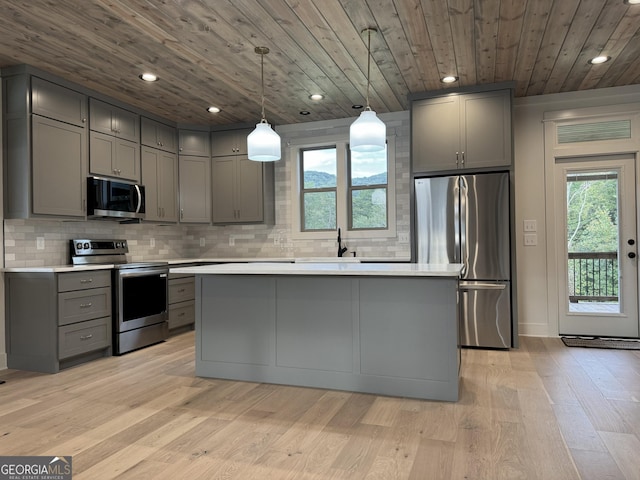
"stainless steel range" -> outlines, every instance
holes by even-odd
[[[73,265],[97,265],[114,264],[112,281],[113,289],[113,353],[118,355],[163,341],[168,337],[167,289],[168,269],[168,262],[150,262],[128,263],[127,259],[128,247],[126,240],[101,240],[75,239],[71,241],[71,257]]]

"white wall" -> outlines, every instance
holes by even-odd
[[[516,246],[517,250],[519,331],[521,335],[554,336],[558,333],[557,312],[547,312],[547,305],[555,300],[548,298],[547,284],[550,276],[556,274],[547,270],[549,250],[546,239],[548,226],[553,222],[554,218],[546,218],[545,167],[545,144],[543,118],[545,112],[559,111],[570,109],[628,104],[640,102],[640,85],[519,98],[515,100],[514,129],[515,160],[516,216]],[[537,220],[537,246],[523,246],[523,221],[526,219]]]

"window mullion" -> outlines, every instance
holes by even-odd
[[[338,226],[342,228],[343,231],[347,230],[349,225],[348,216],[348,172],[346,143],[338,142],[336,145],[337,167],[338,171],[337,180],[337,220]]]

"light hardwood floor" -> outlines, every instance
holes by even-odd
[[[521,349],[509,351],[463,350],[461,399],[455,404],[314,389],[206,379],[194,377],[194,336],[191,332],[174,337],[162,344],[123,356],[102,359],[52,375],[6,370],[0,372],[6,384],[0,386],[0,455],[73,455],[74,480],[125,479],[421,479],[640,479],[640,351],[566,348],[559,339],[521,338]]]

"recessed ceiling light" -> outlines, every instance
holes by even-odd
[[[364,108],[364,106],[359,104],[355,104],[350,108],[355,109],[360,109]]]
[[[312,94],[308,97],[312,100],[315,101],[319,101],[323,99],[324,99],[324,95],[320,94]]]
[[[601,64],[606,62],[610,60],[612,58],[609,56],[598,56],[589,60],[588,63],[593,64]]]
[[[631,5],[635,5],[640,4],[640,0],[624,0],[624,3]]]
[[[310,115],[310,112],[308,111],[300,111],[300,113],[299,111],[300,115],[307,116],[305,115]]]
[[[455,76],[446,76],[442,78],[441,77],[441,82],[444,83],[453,83],[457,81],[459,77]]]
[[[211,113],[218,113],[222,110],[220,108],[213,106],[209,106],[207,109],[208,112]]]
[[[154,82],[158,80],[158,78],[155,74],[146,72],[140,75],[141,76],[138,77],[147,82]]]

